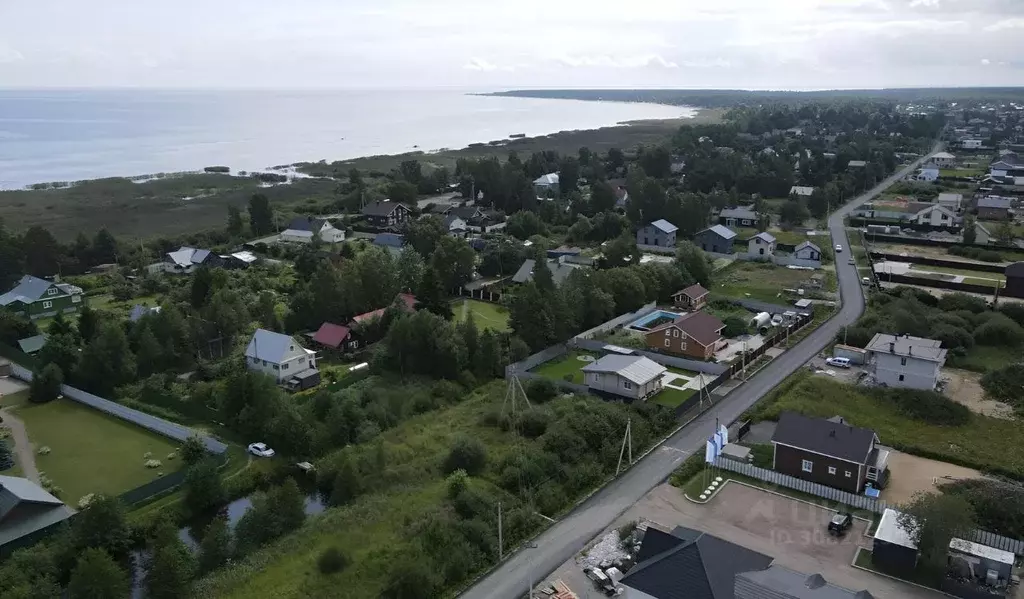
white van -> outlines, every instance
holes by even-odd
[[[849,368],[851,363],[849,358],[841,357],[831,357],[826,360],[826,364],[836,367],[841,368]]]

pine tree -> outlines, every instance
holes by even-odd
[[[0,473],[11,468],[16,464],[10,449],[4,440],[0,438]]]

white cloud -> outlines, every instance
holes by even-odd
[[[569,67],[628,69],[655,67],[669,69],[678,68],[678,64],[659,55],[616,57],[607,55],[583,56],[564,55],[557,58],[558,62]]]
[[[985,31],[998,31],[1010,29],[1024,28],[1024,18],[1012,18],[1010,19],[1005,19],[992,24],[985,27]]]
[[[461,67],[466,70],[488,72],[502,70],[502,68],[482,58],[474,57]]]
[[[980,60],[981,64],[986,66],[991,64],[991,62],[989,59],[985,58],[984,58]]]

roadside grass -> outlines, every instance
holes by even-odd
[[[957,268],[919,264],[911,264],[911,271],[923,271],[937,273],[944,273],[963,276],[967,277],[997,281],[1005,281],[1005,274],[1001,273],[979,271],[966,268]]]
[[[972,177],[983,176],[987,171],[980,168],[954,168],[950,169],[940,169],[939,172],[940,177]]]
[[[752,312],[738,305],[723,301],[712,301],[705,307],[704,311],[715,316],[724,322],[726,318],[733,317],[742,318],[745,322],[749,321],[752,316]]]
[[[996,280],[984,278],[969,277],[965,277],[962,282],[968,284],[980,285],[989,287],[993,289],[997,287],[1001,289],[1005,287],[1005,280]]]
[[[73,506],[82,496],[90,493],[119,494],[158,478],[160,472],[167,473],[178,470],[183,465],[179,458],[168,460],[167,455],[177,451],[178,444],[170,440],[67,399],[60,399],[44,404],[24,404],[14,412],[24,422],[34,448],[49,447],[52,451],[46,455],[36,455],[37,468],[62,489],[62,499]],[[163,462],[159,468],[146,468],[144,455],[152,453],[151,458]]]
[[[581,369],[591,362],[578,359],[581,356],[592,356],[596,360],[599,356],[595,353],[583,351],[572,351],[558,359],[547,362],[533,369],[532,372],[550,378],[557,380],[565,380],[566,375],[572,375],[572,382],[579,384],[583,384],[584,378]]]
[[[783,289],[801,287],[810,277],[808,271],[784,268],[765,263],[736,261],[729,267],[718,273],[710,291],[717,296],[725,296],[743,299],[751,299],[785,305],[789,300],[783,295]]]
[[[452,308],[454,312],[456,322],[464,322],[468,317],[468,313],[472,313],[476,324],[479,329],[487,328],[499,332],[506,332],[510,330],[509,323],[509,312],[503,307],[496,304],[470,299],[464,299],[453,302]]]
[[[866,394],[856,387],[806,373],[797,373],[795,382],[776,397],[756,407],[754,413],[754,420],[775,419],[784,411],[793,411],[825,418],[840,415],[853,424],[875,430],[884,444],[909,453],[991,472],[1002,472],[1018,478],[1024,477],[1024,431],[1017,422],[994,418],[972,413],[967,424],[960,426],[940,426],[912,419],[900,414],[893,405]]]

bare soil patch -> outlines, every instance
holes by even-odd
[[[944,393],[955,401],[968,407],[971,411],[982,415],[1009,420],[1015,420],[1014,408],[1004,403],[986,398],[984,390],[980,384],[981,374],[963,370],[944,368],[941,373],[940,378],[949,380]]]
[[[890,473],[889,483],[882,492],[881,498],[890,503],[902,503],[908,501],[917,492],[935,492],[939,484],[967,478],[982,478],[983,476],[979,471],[939,461],[919,457],[892,450],[888,462]]]

